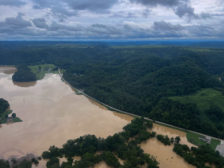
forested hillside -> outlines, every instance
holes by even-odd
[[[195,130],[215,136],[224,138],[224,122],[217,122],[215,117],[211,115],[212,111],[208,112],[204,112],[205,110],[198,107],[197,103],[193,101],[181,101],[177,99],[170,98],[176,96],[180,97],[194,94],[204,89],[210,88],[218,92],[223,95],[224,67],[224,49],[213,49],[185,47],[157,46],[116,46],[76,44],[61,44],[57,43],[53,44],[41,43],[37,45],[27,44],[1,44],[0,47],[0,65],[7,65],[25,66],[45,64],[53,64],[64,70],[64,78],[73,86],[83,90],[88,94],[105,103],[120,109],[169,123],[186,128]],[[216,114],[220,115],[224,115],[224,108],[218,108],[222,110]],[[218,99],[223,99],[221,95]]]

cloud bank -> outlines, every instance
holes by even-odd
[[[224,9],[220,4],[222,0],[209,0],[205,1],[199,0],[196,2],[192,0],[109,0],[105,1],[99,0],[91,1],[93,0],[0,0],[0,40],[17,39],[65,39],[73,40],[82,39],[162,39],[171,38],[175,39],[179,38],[190,39],[194,38],[199,39],[222,39],[224,35],[223,22]]]

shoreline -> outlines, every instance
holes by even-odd
[[[118,109],[102,102],[91,96],[87,94],[82,90],[78,89],[74,87],[68,82],[63,78],[63,70],[62,70],[58,68],[58,72],[54,72],[56,73],[60,76],[61,80],[71,88],[76,94],[81,95],[82,95],[104,107],[109,110],[113,112],[117,112],[118,113],[123,114],[136,118],[143,117],[129,112]],[[196,134],[200,136],[208,137],[212,139],[214,139],[220,141],[220,144],[224,144],[224,140],[219,138],[214,137],[209,135],[204,134],[196,131],[190,130],[183,128],[170,124],[155,120],[150,119],[152,118],[144,117],[145,120],[152,121],[154,123],[171,128],[177,130],[181,131],[187,134],[188,133]],[[16,66],[10,65],[11,66],[4,65],[0,65],[0,67],[5,67],[14,68],[12,69],[16,68]],[[191,143],[190,140],[189,143]]]
[[[186,132],[186,138],[188,133],[195,134],[199,136],[204,136],[202,137],[207,138],[219,141],[220,143],[216,146],[215,151],[221,152],[220,153],[223,157],[224,155],[224,153],[222,148],[224,148],[224,140],[219,138],[204,134],[196,131],[190,130],[183,128],[170,124],[155,120],[151,119],[147,117],[143,117],[146,120],[151,121],[156,124],[167,127],[184,132],[185,134]],[[68,82],[63,78],[63,73],[60,72],[60,68],[58,72],[58,73],[60,76],[62,81],[64,82],[72,88],[72,90],[74,90],[76,94],[81,95],[82,95],[99,104],[103,106],[109,110],[115,112],[131,116],[137,118],[141,118],[142,116],[137,115],[129,112],[118,109],[106,104],[87,94],[83,91],[74,87]],[[188,142],[194,145],[199,146],[195,144],[194,144],[188,140]]]

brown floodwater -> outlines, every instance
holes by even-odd
[[[75,94],[71,88],[61,80],[60,76],[56,74],[47,74],[42,80],[35,82],[37,83],[26,88],[27,84],[25,82],[23,87],[16,85],[12,81],[12,74],[7,74],[2,70],[0,73],[0,97],[1,97],[9,101],[11,108],[23,122],[1,125],[0,132],[0,157],[7,158],[14,156],[17,157],[23,156],[28,153],[32,153],[39,155],[45,150],[46,150],[52,145],[60,146],[65,143],[69,139],[73,139],[88,134],[94,134],[98,137],[106,137],[122,130],[123,126],[129,123],[132,118],[116,114],[92,102],[84,96]]]
[[[122,130],[123,126],[129,123],[133,118],[131,116],[110,111],[104,107],[82,95],[77,95],[71,87],[61,80],[60,76],[56,74],[48,74],[41,80],[34,83],[12,83],[12,74],[17,70],[13,67],[0,67],[0,97],[9,101],[11,108],[23,122],[10,124],[4,124],[0,126],[0,158],[19,157],[23,156],[29,153],[40,155],[43,151],[48,149],[52,145],[60,146],[65,143],[68,139],[73,139],[86,134],[94,134],[99,137],[106,137]],[[160,163],[160,168],[193,168],[172,151],[172,146],[167,147],[160,143],[155,138],[141,144],[141,146],[145,152],[150,154],[156,158]],[[185,133],[174,129],[155,124],[153,130],[160,134],[167,135],[171,137],[181,136],[181,142],[191,146],[187,141]],[[109,168],[103,161],[94,167],[97,168]],[[41,161],[41,164],[37,167],[45,167],[45,161]]]
[[[109,166],[104,162],[101,162],[97,164],[93,167],[96,168],[112,168]]]
[[[141,144],[141,148],[145,151],[144,152],[149,154],[155,157],[156,159],[160,164],[159,163],[160,168],[196,168],[184,161],[184,159],[179,156],[175,153],[173,151],[173,145],[169,146],[166,146],[160,142],[155,138],[152,139],[149,139],[149,140]],[[156,124],[153,124],[153,131],[154,131],[158,134],[167,135],[169,138],[178,136],[181,138],[181,142],[180,143],[188,145],[190,147],[194,146],[194,145],[188,142],[186,137],[186,133],[182,131],[174,129]]]
[[[172,138],[174,138],[178,136],[182,139],[181,140],[180,143],[183,144],[185,144],[189,146],[190,147],[196,146],[187,141],[186,134],[185,132],[179,130],[164,126],[156,124],[153,124],[153,131],[154,131],[158,134],[166,135],[170,138],[174,137]]]

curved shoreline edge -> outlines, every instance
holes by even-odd
[[[200,136],[203,136],[209,139],[212,139],[220,141],[220,142],[219,146],[218,144],[215,150],[220,152],[221,155],[224,156],[224,140],[219,138],[208,135],[195,131],[186,129],[176,126],[170,124],[155,120],[151,119],[147,117],[144,117],[145,120],[152,121],[154,123],[164,126],[168,127],[185,132],[186,133],[191,133],[196,134]],[[143,117],[129,112],[118,109],[102,102],[91,96],[87,94],[83,91],[74,87],[68,82],[63,78],[63,74],[59,68],[58,73],[60,76],[62,81],[64,82],[76,92],[76,94],[79,94],[84,96],[107,108],[109,110],[119,113],[128,115],[136,118],[140,118]]]

